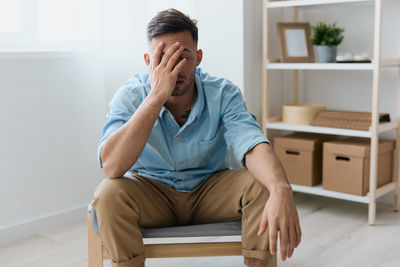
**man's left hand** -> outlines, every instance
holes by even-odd
[[[292,190],[288,184],[284,184],[282,185],[276,185],[270,192],[270,196],[265,206],[261,220],[258,234],[259,236],[263,234],[269,225],[269,239],[270,251],[272,255],[276,255],[277,247],[278,232],[279,232],[281,259],[284,261],[292,256],[295,248],[299,245],[301,238],[301,232],[299,220],[296,208],[294,203]]]

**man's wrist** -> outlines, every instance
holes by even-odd
[[[278,182],[280,183],[275,183],[271,185],[268,186],[270,193],[275,193],[288,192],[292,193],[292,189],[290,185],[291,184],[289,184],[285,182]]]
[[[164,105],[166,101],[165,101],[160,97],[155,94],[150,93],[144,100],[143,102],[144,102],[151,107],[158,109],[159,109]]]

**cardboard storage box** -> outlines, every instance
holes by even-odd
[[[327,142],[323,144],[323,188],[325,189],[358,195],[366,195],[369,190],[370,160],[370,139],[360,138],[350,138],[346,139]],[[377,185],[378,187],[390,182],[392,179],[392,160],[394,145],[394,141],[381,139],[379,143]]]
[[[330,136],[313,134],[299,133],[295,133],[290,135],[275,137],[274,140],[274,149],[277,156],[282,164],[290,183],[302,185],[311,186],[321,183],[322,175],[322,144],[324,140],[333,139]]]

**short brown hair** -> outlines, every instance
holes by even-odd
[[[186,30],[190,32],[194,41],[197,43],[198,39],[198,29],[196,25],[197,21],[192,19],[188,16],[177,10],[173,8],[158,12],[156,16],[151,19],[147,26],[147,37],[150,42],[153,38],[163,34],[172,33],[176,33],[186,31]]]

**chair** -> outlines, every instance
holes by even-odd
[[[233,222],[228,222],[207,224],[169,227],[149,229],[142,229],[143,240],[145,245],[145,250],[146,258],[188,257],[192,257],[233,256],[242,255],[241,240],[241,221],[235,221]],[[103,267],[103,260],[111,259],[105,249],[101,238],[98,234],[97,221],[94,210],[89,205],[88,224],[88,253],[89,267]],[[271,267],[277,267],[277,258],[275,254],[268,265]]]

